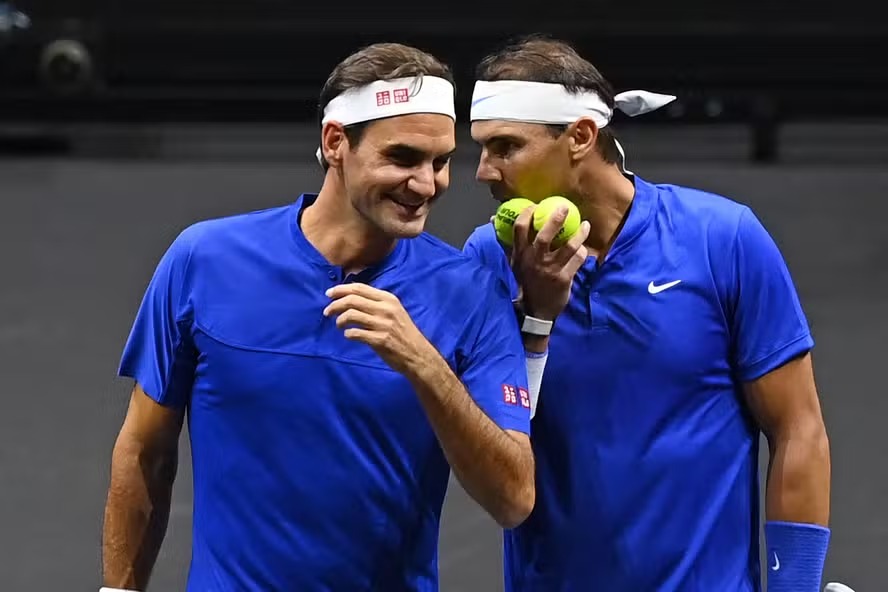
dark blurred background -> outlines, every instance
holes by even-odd
[[[824,581],[842,580],[860,592],[888,590],[883,564],[888,547],[886,393],[878,368],[885,363],[888,301],[888,204],[888,77],[881,58],[888,48],[888,27],[864,0],[748,1],[603,2],[452,6],[395,2],[285,3],[278,0],[153,0],[0,0],[0,397],[0,590],[94,590],[99,586],[101,521],[111,447],[124,413],[130,384],[115,378],[118,357],[148,279],[165,247],[183,227],[197,220],[278,205],[318,188],[323,177],[312,155],[319,136],[314,103],[331,67],[361,45],[382,40],[416,44],[452,64],[458,78],[459,116],[465,121],[476,61],[503,41],[520,34],[542,32],[571,40],[619,90],[641,88],[680,96],[669,108],[631,121],[618,115],[613,124],[628,151],[630,168],[650,181],[680,183],[725,194],[754,208],[778,242],[790,265],[817,341],[815,363],[833,454],[833,539]],[[440,561],[443,591],[501,591],[500,533],[454,483],[445,507]],[[429,230],[458,246],[495,206],[473,179],[476,151],[462,123],[450,190],[431,217]],[[191,480],[186,437],[168,533],[151,590],[181,590],[190,556]]]

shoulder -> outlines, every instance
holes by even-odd
[[[476,298],[484,290],[501,290],[501,283],[492,270],[483,264],[478,258],[458,249],[438,238],[426,232],[413,240],[413,264],[421,269],[424,277],[439,286],[449,295],[470,295]]]
[[[498,243],[493,225],[490,223],[486,223],[476,227],[469,236],[466,242],[468,244],[483,246],[493,245],[498,247]]]
[[[656,188],[659,200],[659,215],[661,222],[673,228],[676,233],[705,247],[714,255],[725,255],[732,251],[744,226],[751,224],[760,224],[750,207],[736,200],[715,192],[671,184],[656,184]]]
[[[748,206],[726,196],[709,191],[688,187],[670,184],[656,185],[659,193],[661,202],[666,210],[684,217],[684,222],[694,225],[698,225],[714,232],[730,232],[736,229],[741,218],[750,210]]]
[[[178,253],[186,252],[191,256],[206,256],[218,254],[221,250],[226,253],[239,246],[267,241],[276,236],[283,236],[274,230],[283,229],[292,210],[291,204],[268,209],[203,220],[189,225],[176,237],[172,248]]]

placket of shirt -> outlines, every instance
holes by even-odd
[[[342,330],[336,327],[337,317],[334,315],[327,317],[319,314],[318,326],[315,343],[316,353],[321,353],[326,352],[328,348],[325,336],[327,331],[338,332]],[[341,267],[335,266],[328,263],[325,270],[330,282],[328,287],[332,287],[337,285],[363,281],[364,276],[362,272],[349,274],[345,275]]]
[[[328,266],[328,277],[334,283],[331,285],[359,282],[368,283],[376,276],[378,272],[372,269],[366,269],[362,271],[345,275],[340,267],[332,266]]]
[[[608,263],[607,259],[603,264],[599,264],[594,258],[581,269],[584,275],[583,282],[587,290],[589,317],[588,321],[590,329],[599,330],[606,329],[609,325],[609,313],[606,300],[602,297],[601,293],[605,279],[605,273]]]

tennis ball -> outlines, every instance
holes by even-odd
[[[581,224],[581,217],[578,209],[571,201],[561,196],[552,196],[542,200],[537,206],[534,212],[533,219],[533,225],[536,232],[541,230],[546,222],[556,211],[560,207],[566,207],[568,210],[567,216],[562,227],[556,235],[551,244],[552,247],[556,248],[561,246],[577,233]]]
[[[522,211],[527,208],[534,205],[533,201],[523,198],[513,198],[501,204],[497,210],[494,219],[494,226],[497,238],[500,242],[506,246],[511,246],[513,242],[513,227],[516,220]]]

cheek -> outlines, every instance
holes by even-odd
[[[382,192],[390,191],[406,184],[410,177],[410,173],[399,167],[388,164],[369,167],[366,173],[365,173],[370,185],[375,189]]]
[[[369,163],[353,170],[350,176],[350,187],[362,194],[361,198],[373,196],[380,193],[391,191],[407,181],[408,176],[397,167]]]
[[[442,192],[448,188],[450,183],[450,166],[449,164],[442,169],[443,170],[437,172],[435,176],[435,182],[438,189],[438,193]]]
[[[516,160],[504,171],[504,175],[511,180],[513,185],[524,193],[538,191],[543,186],[550,184],[553,171],[551,165],[540,158],[525,158],[527,159]]]
[[[509,170],[514,177],[519,178],[525,177],[540,168],[543,159],[541,154],[537,151],[526,147],[513,152],[503,159],[504,167]]]

